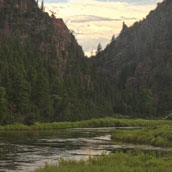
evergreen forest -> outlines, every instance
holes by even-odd
[[[44,3],[39,8],[38,3],[34,0],[0,0],[0,124],[24,123],[30,125],[36,122],[73,121],[77,121],[108,116],[113,116],[113,114],[119,114],[133,118],[162,118],[171,113],[172,99],[172,20],[171,12],[172,10],[172,4],[170,0],[166,0],[157,6],[156,10],[151,12],[143,21],[137,22],[130,28],[123,24],[123,28],[120,34],[117,38],[113,37],[111,43],[103,50],[98,46],[97,55],[90,58],[85,57],[81,46],[79,46],[74,36],[64,23],[62,19],[57,19],[54,15],[50,16],[44,10]]]

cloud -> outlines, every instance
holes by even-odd
[[[123,2],[125,2],[137,5],[152,4],[154,4],[160,1],[163,1],[161,0],[97,0],[95,1],[102,2],[120,2],[118,1]]]
[[[143,19],[149,12],[151,10],[155,8],[156,4],[160,0],[100,0],[59,0],[53,0],[46,0],[45,2],[46,12],[51,10],[56,12],[56,18],[63,18],[68,28],[74,31],[77,40],[78,40],[79,44],[83,46],[85,52],[91,51],[96,49],[99,42],[101,42],[103,48],[108,44],[111,39],[112,35],[118,35],[122,27],[122,23],[125,22],[129,27],[136,21]]]
[[[71,22],[78,23],[91,22],[106,21],[119,21],[122,19],[116,19],[105,17],[107,18],[103,17],[90,15],[79,15],[75,16],[72,16],[71,18]]]
[[[75,15],[77,16],[72,16],[67,19],[66,20],[67,24],[70,20],[70,22],[77,23],[93,22],[106,21],[116,21],[131,20],[136,20],[138,19],[133,17],[129,18],[121,16],[120,18],[115,18],[117,19],[108,17],[103,17],[91,15]]]
[[[138,20],[138,18],[134,17],[129,18],[127,17],[121,16],[121,19],[126,20]]]

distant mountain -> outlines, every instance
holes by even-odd
[[[150,14],[143,20],[135,23],[132,27],[127,27],[124,22],[123,28],[119,36],[115,39],[102,51],[97,54],[97,56],[92,58],[95,68],[108,79],[112,82],[117,93],[116,98],[116,102],[114,105],[114,112],[115,112],[137,116],[147,116],[167,114],[172,110],[172,0],[164,0],[163,2],[158,4],[156,10],[150,12]]]
[[[37,2],[34,0],[0,0],[0,124],[5,124],[17,122],[31,124],[36,121],[46,122],[53,121],[72,121],[97,117],[110,113],[112,108],[109,105],[109,97],[105,98],[104,93],[100,84],[91,78],[96,78],[96,76],[92,75],[92,70],[88,61],[73,35],[67,28],[62,19],[56,19],[52,14],[51,18],[47,13],[44,12],[44,3],[39,9]]]

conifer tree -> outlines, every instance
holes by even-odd
[[[99,54],[102,50],[102,46],[99,42],[97,49],[97,53],[95,54]]]
[[[113,35],[111,41],[112,42],[116,41],[115,40],[115,35]]]
[[[38,76],[37,77],[36,85],[34,89],[34,97],[33,95],[34,100],[33,100],[36,106],[38,107],[40,115],[40,118],[43,122],[44,120],[49,121],[51,119],[52,111],[53,111],[52,106],[52,101],[50,97],[49,81],[48,78],[47,73],[42,70],[40,70],[40,72]]]
[[[45,9],[44,4],[44,0],[42,0],[41,5],[41,9],[44,13]]]
[[[30,111],[30,104],[31,88],[30,83],[26,80],[25,79],[22,74],[18,73],[20,74],[17,74],[14,78],[12,82],[12,86],[13,87],[9,88],[14,90],[13,95],[13,101],[14,101],[16,105],[17,111],[23,114],[24,114]],[[17,90],[19,91],[16,91]]]
[[[1,87],[0,88],[0,124],[3,124],[4,121],[6,116],[7,110],[7,101],[6,92],[5,88]]]

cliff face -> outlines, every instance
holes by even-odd
[[[77,43],[74,37],[70,32],[67,27],[64,23],[62,19],[57,19],[53,17],[49,17],[48,13],[44,13],[43,10],[39,9],[35,0],[0,0],[1,7],[0,14],[0,33],[1,37],[5,40],[11,39],[16,40],[27,47],[29,42],[32,42],[34,48],[42,54],[42,58],[47,59],[52,58],[53,63],[59,68],[59,73],[63,76],[66,70],[66,66],[67,60],[73,56],[78,56],[83,58],[84,56],[82,49]]]
[[[144,89],[148,89],[152,90],[154,103],[157,106],[162,106],[159,110],[163,113],[171,109],[172,105],[172,97],[171,93],[172,89],[172,12],[172,0],[166,0],[162,3],[159,3],[156,10],[150,12],[150,14],[143,21],[137,22],[131,27],[123,29],[118,37],[114,40],[103,51],[93,58],[95,65],[100,72],[106,75],[106,77],[111,79],[119,89],[128,90],[128,92],[137,91]]]

